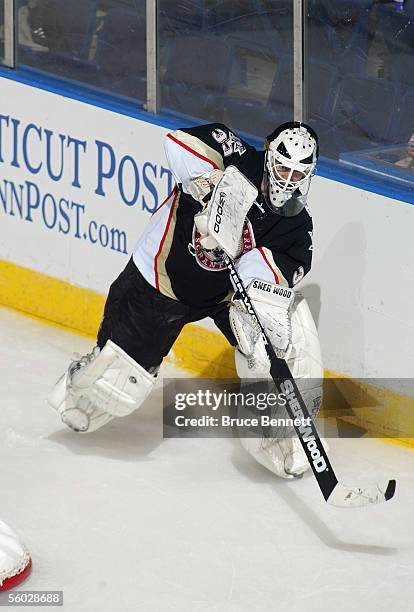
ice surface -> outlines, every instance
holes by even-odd
[[[5,309],[0,309],[0,517],[21,534],[33,554],[33,575],[19,588],[64,590],[64,609],[73,612],[154,612],[319,611],[368,611],[413,609],[414,594],[413,579],[414,569],[412,515],[414,503],[414,451],[374,440],[332,440],[331,457],[345,485],[397,477],[397,498],[381,506],[358,509],[336,509],[324,503],[311,475],[295,482],[281,481],[251,460],[234,440],[191,439],[162,439],[160,389],[156,390],[140,411],[93,434],[82,436],[65,429],[43,400],[74,351],[87,352],[92,345],[88,339],[48,326]]]

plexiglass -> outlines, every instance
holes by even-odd
[[[130,98],[146,101],[146,0],[20,0],[17,9],[18,64],[28,66]]]
[[[414,0],[402,2],[376,2],[372,0],[308,0],[306,30],[306,64],[305,79],[307,98],[306,114],[309,121],[319,134],[321,142],[321,154],[335,160],[345,160],[350,164],[354,157],[356,166],[361,167],[363,158],[368,159],[364,152],[371,150],[382,152],[389,145],[400,147],[402,163],[406,164],[406,168],[414,168],[414,147],[409,147],[408,143],[414,131]],[[372,170],[372,158],[367,166]],[[375,163],[381,164],[379,155]]]
[[[262,137],[272,131],[277,124],[293,118],[293,21],[291,1],[257,0],[185,1],[159,0],[160,79],[161,110],[190,121],[221,121],[237,131],[255,136]]]

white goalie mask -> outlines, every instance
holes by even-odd
[[[315,170],[318,154],[318,142],[316,134],[313,129],[303,123],[295,122],[290,122],[281,125],[266,138],[265,145],[264,194],[271,207],[280,210],[292,196],[296,190],[299,190],[299,196],[306,196],[310,186],[310,182]],[[296,206],[296,211],[289,214],[297,214],[301,211]],[[305,198],[301,199],[305,202]]]

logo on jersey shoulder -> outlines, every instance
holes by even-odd
[[[219,258],[218,260],[214,251],[210,251],[203,249],[200,241],[201,235],[194,224],[193,231],[193,238],[192,243],[189,247],[191,254],[195,256],[197,263],[204,269],[211,271],[221,271],[226,269],[226,264]],[[255,244],[252,227],[250,222],[248,219],[244,224],[239,257],[254,248]]]
[[[301,281],[304,278],[305,274],[304,269],[301,265],[294,273],[293,275],[292,284],[295,285]]]
[[[247,151],[241,140],[230,131],[227,133],[221,129],[216,129],[212,131],[212,137],[222,146],[224,157],[228,157],[234,153],[238,153],[240,156]]]

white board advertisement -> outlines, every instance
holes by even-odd
[[[111,281],[123,267],[149,217],[172,189],[172,176],[165,162],[162,141],[168,129],[6,79],[1,79],[0,128],[0,258],[47,274],[84,287],[105,293]]]

